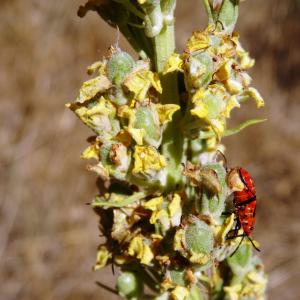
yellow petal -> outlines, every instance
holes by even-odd
[[[240,298],[240,293],[242,289],[242,284],[236,284],[236,285],[224,287],[224,290],[226,294],[228,294],[230,300],[239,300]]]
[[[264,101],[259,92],[254,88],[250,87],[248,90],[249,95],[255,100],[257,107],[258,108],[263,107],[264,105]]]
[[[178,110],[180,109],[180,106],[175,104],[164,104],[166,105],[160,104],[156,104],[157,111],[159,116],[159,120],[161,124],[165,124],[171,121],[172,119],[173,114]]]
[[[227,102],[226,105],[224,113],[225,117],[228,118],[230,117],[230,113],[232,109],[236,107],[240,107],[240,103],[237,100],[236,96],[231,96]]]
[[[100,141],[97,139],[96,138],[94,142],[82,152],[81,157],[83,159],[89,159],[94,158],[99,159],[99,152],[100,146],[99,148]]]
[[[175,53],[173,53],[169,58],[166,64],[164,69],[163,74],[172,73],[170,72],[178,71],[183,72],[183,60],[179,54]]]
[[[190,111],[191,113],[191,115],[196,116],[199,118],[205,118],[208,114],[208,108],[206,104],[202,102],[198,101],[200,102],[197,102],[195,108]]]
[[[232,94],[237,94],[241,92],[242,92],[243,88],[243,87],[242,83],[234,79],[230,79],[232,78],[229,79],[225,81],[225,86],[228,91]]]
[[[149,245],[147,245],[141,236],[135,236],[131,241],[129,245],[128,252],[128,253],[130,256],[134,256],[141,260],[141,263],[145,264],[149,264],[154,257],[154,256],[151,249],[150,249]]]
[[[148,209],[152,211],[158,210],[161,206],[161,205],[163,202],[163,197],[161,196],[159,197],[152,198],[151,200],[150,200],[144,203],[143,206],[146,209]]]
[[[127,87],[129,91],[133,92],[135,100],[140,101],[140,102],[146,99],[147,93],[151,85],[161,94],[162,90],[160,82],[158,75],[146,69],[139,69],[139,70],[130,74],[125,79],[123,84]]]
[[[171,293],[171,295],[172,299],[177,300],[183,300],[187,299],[189,293],[187,288],[180,286],[176,286],[176,287]]]
[[[188,40],[187,47],[186,51],[189,53],[204,49],[210,46],[210,40],[209,36],[206,31],[201,32],[197,31],[194,31],[190,39]]]
[[[145,135],[145,131],[144,129],[140,129],[132,128],[128,127],[130,128],[127,128],[128,132],[130,133],[132,137],[138,145],[142,145],[143,143],[143,139]]]
[[[205,94],[205,90],[203,88],[199,88],[201,89],[198,89],[194,95],[192,97],[192,102],[195,103],[199,100],[202,100],[203,99]]]
[[[105,61],[98,61],[96,62],[95,62],[87,68],[87,73],[90,75],[98,71],[99,75],[105,75],[105,71],[106,63]]]
[[[111,87],[111,83],[107,77],[102,75],[99,76],[84,82],[80,90],[78,98],[77,97],[76,102],[83,103],[88,100],[92,99],[94,97],[99,93],[101,93],[105,91]]]
[[[161,169],[166,166],[165,158],[161,155],[159,153],[154,147],[150,146],[135,146],[134,158],[135,160],[134,164],[133,173],[144,173],[148,171],[149,170],[155,170],[157,171]]]
[[[230,78],[231,73],[232,69],[232,60],[228,60],[223,64],[221,66],[215,74],[216,79],[222,82]]]
[[[150,223],[153,224],[154,224],[159,220],[162,225],[163,225],[165,229],[169,229],[170,225],[169,218],[167,211],[163,209],[157,211],[153,211],[153,212],[150,219]]]
[[[113,256],[112,255],[105,246],[100,246],[97,252],[97,254],[96,263],[93,268],[94,272],[95,271],[104,267],[105,266],[106,266],[108,259],[109,259]]]
[[[158,92],[161,94],[162,92],[162,87],[160,82],[159,75],[156,73],[150,72],[149,76],[150,76],[151,83],[152,85],[156,90]]]
[[[182,209],[181,206],[181,200],[180,196],[176,193],[175,193],[173,198],[171,202],[168,206],[169,214],[171,218],[171,222],[173,226],[179,226],[181,222]]]

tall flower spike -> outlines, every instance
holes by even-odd
[[[256,89],[251,86],[251,78],[247,72],[254,65],[254,61],[240,43],[238,34],[233,31],[237,19],[239,0],[203,0],[208,16],[208,26],[203,30],[194,31],[188,40],[183,54],[175,53],[174,24],[175,0],[140,0],[136,1],[120,0],[90,0],[78,10],[81,17],[90,10],[95,11],[110,25],[117,26],[137,52],[140,59],[136,60],[118,47],[111,47],[107,56],[91,65],[86,72],[94,77],[83,83],[75,102],[66,104],[94,134],[88,140],[89,145],[82,153],[81,158],[94,161],[87,168],[97,173],[99,192],[90,204],[100,216],[100,228],[103,236],[97,254],[94,271],[113,263],[119,270],[116,288],[120,296],[126,299],[181,300],[202,300],[210,295],[217,300],[245,300],[264,299],[267,281],[261,261],[253,252],[252,246],[258,244],[248,235],[253,231],[244,221],[250,220],[254,225],[254,198],[247,189],[237,167],[228,173],[225,156],[220,161],[218,153],[226,151],[221,139],[236,133],[249,126],[264,121],[260,119],[248,119],[234,128],[228,128],[227,123],[234,108],[243,108],[243,103],[252,97],[258,109],[264,106],[263,98]],[[244,206],[232,201],[232,193],[239,192],[247,197]],[[246,237],[243,227],[250,230]],[[243,216],[243,206],[249,213]],[[233,196],[240,201],[241,197]]]

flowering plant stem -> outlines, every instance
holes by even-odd
[[[168,104],[179,104],[178,82],[176,73],[163,74],[163,71],[168,60],[175,50],[175,35],[174,24],[169,25],[165,25],[159,34],[153,38],[155,56],[154,57],[156,70],[159,75],[162,87],[162,93],[160,96],[161,103]],[[170,190],[177,185],[182,185],[181,164],[183,161],[184,140],[179,127],[179,123],[180,111],[173,116],[174,120],[175,121],[168,124],[163,136],[162,145],[162,152],[168,162],[167,171],[167,177],[166,190]]]
[[[87,168],[97,173],[102,188],[90,204],[100,216],[100,229],[104,238],[99,246],[94,271],[111,264],[117,266],[119,275],[116,284],[117,293],[127,300],[145,299],[162,300],[263,300],[267,282],[262,263],[257,255],[253,254],[252,245],[257,250],[256,242],[249,236],[254,228],[256,198],[254,185],[249,176],[242,177],[235,167],[228,172],[222,139],[264,120],[260,119],[247,120],[233,128],[228,128],[226,123],[232,109],[239,107],[250,98],[254,99],[258,108],[263,106],[264,102],[258,91],[250,86],[251,78],[246,71],[255,63],[240,44],[238,34],[233,31],[238,15],[238,0],[203,1],[208,15],[208,25],[203,31],[193,31],[182,54],[175,52],[174,18],[175,0],[90,0],[78,10],[82,17],[90,10],[95,11],[112,26],[118,27],[139,55],[139,59],[135,60],[117,46],[112,46],[107,56],[88,67],[88,74],[96,76],[83,83],[76,101],[67,105],[95,134],[88,139],[89,144],[80,157],[96,161]],[[232,195],[239,200],[237,190],[247,198],[241,207],[232,202]],[[247,181],[252,188],[254,194],[249,195]],[[151,295],[145,294],[145,286],[152,291]]]

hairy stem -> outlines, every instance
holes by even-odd
[[[155,67],[160,77],[163,91],[161,97],[161,102],[164,104],[179,104],[179,98],[177,78],[177,74],[173,73],[163,74],[164,67],[168,59],[175,49],[175,41],[174,24],[166,25],[158,36],[154,37]],[[181,163],[184,159],[184,140],[179,128],[180,111],[173,116],[173,122],[169,123],[164,133],[162,145],[162,153],[165,157],[168,163],[167,166],[167,173],[168,171],[166,186],[167,190],[176,189],[177,185],[182,185]]]

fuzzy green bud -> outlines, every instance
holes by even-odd
[[[143,284],[142,282],[136,273],[130,272],[124,272],[118,277],[116,286],[120,296],[121,296],[129,300],[133,300],[140,299],[140,298],[143,293]]]

